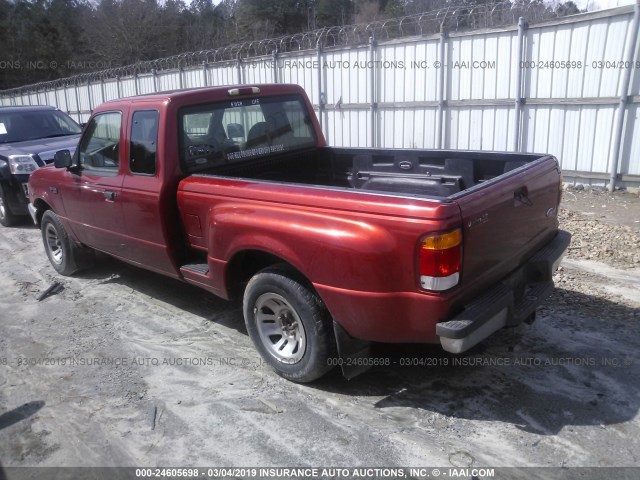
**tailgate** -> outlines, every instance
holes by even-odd
[[[557,213],[561,190],[560,172],[555,158],[547,156],[471,189],[455,199],[460,208],[463,221],[463,258],[461,284],[475,292],[487,287],[518,267],[554,236],[558,226]]]

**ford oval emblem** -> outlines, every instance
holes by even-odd
[[[409,170],[413,168],[413,164],[411,162],[407,161],[402,161],[398,163],[399,168],[400,168],[404,170]]]

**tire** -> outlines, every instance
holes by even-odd
[[[68,235],[58,216],[52,210],[48,210],[42,215],[41,226],[41,230],[44,247],[51,264],[58,273],[67,276],[71,275],[81,269],[88,267],[92,263],[93,257],[93,252],[76,244]]]
[[[12,213],[8,204],[4,185],[0,185],[0,222],[3,226],[8,227],[12,226],[16,224],[20,217]]]
[[[332,369],[329,360],[336,355],[336,348],[331,317],[317,294],[311,289],[293,272],[283,267],[277,266],[264,269],[251,278],[244,293],[243,307],[245,322],[250,338],[265,361],[281,376],[294,382],[305,383],[316,380]]]

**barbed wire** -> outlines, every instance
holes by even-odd
[[[60,88],[171,70],[189,69],[214,64],[270,56],[275,52],[279,54],[316,49],[320,46],[324,49],[365,45],[373,38],[378,42],[409,37],[430,35],[440,33],[503,27],[517,24],[519,17],[526,17],[530,24],[559,17],[559,12],[537,3],[518,1],[503,1],[494,3],[471,6],[458,6],[362,24],[327,27],[291,35],[243,42],[214,49],[189,52],[149,61],[144,61],[129,65],[107,69],[0,91],[0,95],[7,96]]]

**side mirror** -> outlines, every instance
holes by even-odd
[[[54,156],[54,166],[57,168],[67,168],[71,167],[72,163],[72,158],[71,154],[69,150],[62,150],[56,152]]]
[[[245,135],[244,129],[242,125],[237,123],[231,123],[227,124],[227,133],[229,138],[235,138],[244,137]]]

